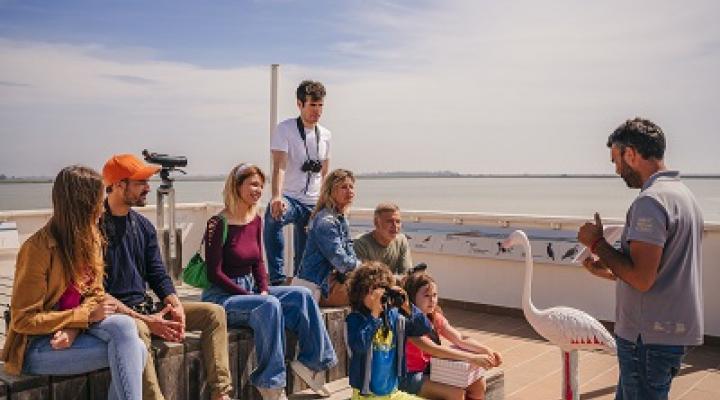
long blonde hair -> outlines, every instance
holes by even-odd
[[[343,182],[348,177],[354,184],[355,180],[353,173],[351,171],[343,169],[336,169],[327,175],[323,181],[320,191],[319,197],[315,208],[310,217],[311,219],[320,211],[325,208],[330,208],[339,211],[335,202],[332,196],[332,189]]]
[[[225,209],[232,214],[236,212],[239,205],[242,201],[238,190],[246,179],[254,175],[258,175],[265,184],[265,176],[262,170],[258,167],[252,164],[241,163],[231,169],[225,181],[225,185],[223,191],[223,196]]]
[[[103,275],[104,264],[101,252],[103,240],[96,222],[102,211],[103,191],[102,177],[93,169],[79,165],[72,165],[61,170],[56,177],[52,189],[53,214],[49,222],[49,229],[60,250],[60,256],[67,282],[73,282],[82,293],[101,280]]]

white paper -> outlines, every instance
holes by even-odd
[[[604,237],[607,242],[612,245],[620,239],[624,226],[625,225],[608,225],[603,227]],[[590,249],[583,247],[576,257],[572,261],[573,263],[582,264],[582,262],[591,255]]]

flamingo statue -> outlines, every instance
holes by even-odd
[[[538,310],[531,301],[531,291],[533,264],[530,243],[525,233],[521,230],[515,230],[503,243],[503,248],[509,248],[519,244],[524,248],[526,268],[524,278],[524,286],[522,298],[522,304],[524,315],[536,332],[551,342],[560,347],[563,365],[563,383],[561,398],[565,400],[579,400],[578,383],[578,356],[577,351],[581,349],[600,349],[615,353],[616,345],[612,336],[599,321],[583,311],[568,307],[554,307],[543,310]]]

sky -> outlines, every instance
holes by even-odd
[[[99,169],[113,153],[152,151],[188,156],[188,174],[224,174],[238,162],[251,162],[269,169],[270,64],[280,64],[279,111],[281,119],[298,116],[293,93],[301,79],[321,80],[328,90],[321,123],[333,132],[331,166],[348,168],[356,172],[449,170],[464,173],[614,173],[605,141],[610,132],[625,120],[639,115],[660,124],[668,138],[667,165],[686,173],[720,173],[720,23],[720,1],[517,1],[443,0],[187,1],[183,0],[27,1],[0,0],[0,174],[11,176],[53,176],[61,167],[79,162]]]

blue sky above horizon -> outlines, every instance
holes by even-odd
[[[720,65],[720,3],[713,1],[608,1],[599,3],[571,0],[553,2],[436,0],[410,1],[186,1],[0,1],[0,172],[9,175],[51,175],[63,165],[79,162],[100,168],[104,159],[115,152],[138,152],[143,148],[189,156],[191,174],[221,174],[241,160],[268,166],[269,63],[281,63],[280,118],[295,116],[293,91],[302,78],[323,80],[329,90],[322,122],[334,132],[332,164],[363,172],[398,170],[452,170],[465,173],[612,173],[604,138],[625,119],[639,114],[657,121],[667,133],[669,166],[693,173],[719,173]]]

